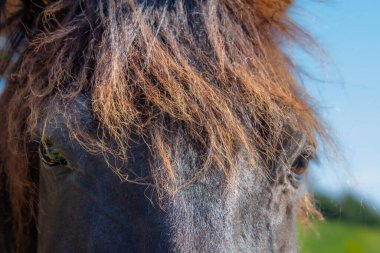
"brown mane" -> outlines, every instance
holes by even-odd
[[[310,105],[310,98],[294,77],[295,65],[280,49],[296,41],[313,42],[291,19],[286,13],[291,0],[253,0],[169,1],[169,5],[161,3],[138,5],[133,1],[62,1],[40,0],[18,5],[13,1],[3,1],[2,34],[7,36],[6,50],[2,50],[1,73],[7,80],[6,90],[0,98],[0,126],[2,130],[0,142],[0,164],[4,169],[1,173],[6,180],[11,204],[13,224],[16,240],[21,244],[31,222],[36,201],[33,173],[29,166],[31,157],[27,153],[32,134],[39,120],[50,115],[49,101],[58,98],[65,102],[74,99],[81,93],[89,94],[95,120],[100,121],[99,140],[87,135],[68,119],[67,124],[72,130],[71,134],[92,152],[109,153],[127,162],[126,149],[132,132],[147,136],[150,141],[152,156],[157,164],[163,164],[159,169],[152,161],[152,171],[160,197],[165,192],[173,193],[177,190],[170,182],[177,178],[171,166],[175,159],[169,141],[172,129],[181,128],[204,153],[200,170],[204,174],[212,165],[223,170],[227,179],[234,171],[236,154],[241,151],[251,155],[250,163],[253,167],[259,158],[270,162],[281,150],[282,141],[293,134],[296,129],[306,134],[310,142],[315,143],[316,134],[325,138],[326,134]],[[107,146],[106,136],[111,136],[117,143],[116,147]],[[62,115],[68,115],[66,109],[62,107]]]

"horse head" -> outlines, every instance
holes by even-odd
[[[0,121],[1,209],[0,244],[5,252],[291,252],[297,252],[296,220],[297,208],[306,206],[312,211],[302,186],[308,163],[314,156],[317,137],[326,135],[311,105],[310,98],[294,76],[295,65],[282,49],[290,43],[310,38],[288,17],[287,10],[293,1],[277,0],[210,0],[204,1],[182,0],[159,1],[109,0],[48,0],[2,1],[1,34],[6,40],[2,53],[1,72],[6,81],[6,88],[0,98]]]

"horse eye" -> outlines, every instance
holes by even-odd
[[[300,180],[302,179],[302,175],[306,172],[310,159],[311,161],[311,156],[307,154],[303,154],[296,158],[291,167],[291,170],[294,174],[296,178],[296,179]]]
[[[67,165],[67,162],[64,156],[56,149],[50,145],[48,144],[42,144],[41,142],[39,149],[40,156],[42,161],[47,165],[52,167],[53,166]]]

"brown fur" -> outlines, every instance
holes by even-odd
[[[143,9],[132,1],[106,1],[108,5],[100,1],[44,1],[19,8],[10,8],[11,12],[2,17],[2,34],[7,34],[10,41],[1,65],[3,74],[7,80],[7,88],[0,101],[1,129],[0,158],[7,180],[15,235],[20,245],[34,214],[30,211],[36,203],[34,192],[35,187],[28,162],[27,147],[38,121],[50,115],[49,101],[57,97],[67,102],[83,91],[91,97],[94,118],[100,122],[99,139],[88,136],[76,123],[67,119],[73,137],[80,141],[91,152],[108,153],[127,162],[126,149],[132,132],[147,136],[151,143],[151,152],[164,166],[164,170],[156,170],[152,162],[152,171],[159,196],[179,190],[171,183],[176,177],[171,165],[175,159],[168,141],[171,134],[168,130],[174,125],[181,126],[204,153],[200,170],[203,174],[213,165],[224,171],[227,180],[234,171],[236,153],[242,151],[251,155],[250,163],[253,167],[259,158],[269,162],[281,151],[283,140],[292,136],[294,131],[306,132],[310,142],[315,143],[315,134],[326,137],[324,130],[309,104],[310,98],[294,78],[294,65],[280,49],[290,43],[311,39],[286,15],[291,0],[213,0],[194,2],[191,8],[179,1],[170,6],[160,5]],[[18,51],[22,53],[18,61],[12,63],[9,59]],[[116,142],[116,146],[109,146],[107,140],[110,135]],[[71,115],[63,108],[63,115]]]

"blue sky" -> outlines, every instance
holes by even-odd
[[[296,7],[292,9],[292,13],[307,30],[311,32],[315,39],[327,52],[330,57],[324,64],[316,64],[301,54],[295,56],[299,64],[309,72],[317,79],[324,80],[319,82],[308,79],[304,80],[309,90],[319,102],[319,111],[325,118],[332,128],[339,144],[339,149],[344,157],[344,161],[336,162],[323,160],[321,164],[312,168],[312,180],[317,190],[336,195],[340,195],[345,191],[352,191],[364,201],[371,203],[376,209],[380,211],[380,69],[380,1],[368,0],[330,0],[320,1],[298,0]]]

